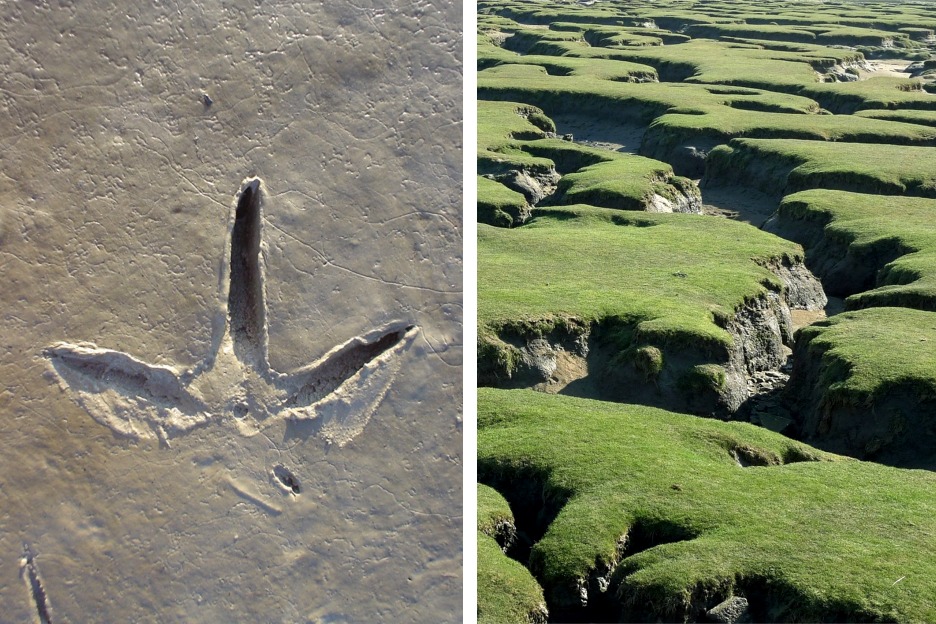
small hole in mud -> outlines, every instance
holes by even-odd
[[[281,486],[295,494],[299,494],[301,491],[301,487],[299,481],[291,471],[280,465],[273,467],[274,475]]]
[[[235,418],[240,419],[245,418],[248,413],[248,407],[246,403],[240,403],[235,405],[233,411]]]

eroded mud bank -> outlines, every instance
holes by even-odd
[[[826,305],[826,298],[818,281],[800,261],[774,261],[768,267],[784,284],[780,292],[767,291],[747,302],[719,324],[731,337],[731,347],[709,344],[701,348],[693,335],[678,336],[666,343],[643,342],[636,326],[611,319],[587,323],[572,318],[545,324],[519,324],[505,327],[482,341],[478,363],[479,385],[506,388],[530,388],[547,392],[658,406],[699,414],[725,416],[736,412],[756,389],[751,377],[761,371],[776,370],[786,361],[793,339],[791,309],[820,310]]]

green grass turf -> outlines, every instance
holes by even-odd
[[[798,91],[802,95],[815,99],[826,109],[834,112],[847,114],[864,109],[891,109],[902,108],[935,110],[936,106],[936,97],[922,90],[920,81],[888,76],[876,76],[855,82],[835,82],[812,84],[807,85]]]
[[[773,221],[777,226],[772,230],[805,245],[811,266],[826,283],[827,291],[838,296],[850,295],[845,304],[851,309],[875,306],[900,306],[936,311],[936,200],[912,197],[871,195],[819,189],[789,195],[784,198]]]
[[[478,150],[496,150],[511,143],[515,139],[528,140],[546,137],[546,131],[530,121],[530,115],[543,114],[540,110],[533,106],[526,104],[514,102],[488,101],[479,101],[477,117],[478,133]]]
[[[906,109],[892,110],[880,110],[873,109],[859,111],[855,113],[856,116],[908,123],[936,127],[936,110],[910,110]]]
[[[555,168],[565,175],[558,188],[561,203],[587,203],[604,207],[631,210],[646,210],[656,194],[672,202],[678,200],[681,194],[698,197],[698,190],[690,180],[674,177],[671,165],[644,157],[591,148],[558,139],[538,139],[545,135],[544,127],[554,128],[552,121],[545,117],[540,109],[515,103],[480,101],[478,116],[479,150],[479,170],[528,169],[534,171]],[[503,227],[508,226],[508,219],[516,225],[527,204],[521,195],[492,180],[481,178],[478,182],[479,196],[478,201],[479,221]]]
[[[524,566],[504,554],[495,540],[481,531],[477,531],[478,585],[478,593],[476,614],[479,624],[528,624],[532,621],[545,622],[546,607],[542,589],[534,578]]]
[[[775,8],[760,5],[761,13],[752,12],[749,7],[735,14],[736,19],[742,19],[749,23],[768,23],[784,25],[798,25],[806,29],[816,30],[821,23],[823,28],[832,25],[843,28],[849,28],[852,33],[859,33],[866,29],[879,30],[894,35],[903,31],[904,27],[917,25],[923,22],[933,23],[932,15],[927,16],[925,11],[918,13],[913,10],[922,8],[922,4],[913,8],[905,3],[903,8],[909,11],[894,11],[895,2],[871,7],[866,11],[853,11],[843,5],[836,7],[830,5],[824,10],[817,10],[815,6],[804,5],[801,10],[794,10],[783,6]]]
[[[766,293],[767,286],[780,291],[779,279],[762,266],[772,259],[801,257],[801,247],[741,223],[701,216],[634,213],[577,206],[539,211],[535,219],[523,227],[508,231],[479,225],[478,257],[479,331],[483,339],[491,340],[500,329],[556,319],[574,318],[586,322],[615,318],[636,324],[635,343],[657,345],[693,343],[721,354],[732,345],[731,336],[715,322],[728,320],[746,301]]]
[[[793,26],[785,26],[761,24],[702,24],[690,26],[685,33],[696,39],[720,39],[724,37],[740,37],[791,42],[812,43],[816,42],[816,34],[806,29]]]
[[[545,615],[546,602],[543,598],[543,590],[526,568],[506,555],[496,540],[498,526],[505,522],[513,524],[514,519],[507,501],[495,490],[485,485],[478,484],[478,605],[477,609],[478,621],[487,624],[528,624],[539,616]]]
[[[853,26],[840,26],[827,29],[812,28],[817,34],[817,42],[830,45],[843,45],[848,46],[871,45],[877,46],[888,45],[900,47],[915,47],[911,41],[910,35],[905,33]]]
[[[586,47],[579,43],[557,41],[541,44],[539,53],[587,58],[607,58],[642,63],[656,68],[662,80],[676,82],[684,80],[692,82],[727,84],[772,89],[782,87],[788,91],[817,81],[815,73],[803,54],[760,49],[756,47],[705,40],[693,40],[683,44],[669,46],[623,49]],[[832,59],[856,57],[854,53],[844,54],[839,50],[830,54]]]
[[[713,17],[697,10],[689,3],[685,3],[683,8],[675,4],[660,10],[650,9],[646,3],[635,3],[633,14],[645,20],[651,20],[661,28],[673,31],[680,31],[691,25],[700,24],[713,24],[726,20],[723,18]]]
[[[552,123],[537,107],[514,102],[499,102],[479,101],[477,117],[478,135],[478,154],[479,170],[484,172],[488,169],[499,170],[513,168],[535,170],[548,170],[554,165],[550,160],[526,153],[517,148],[518,142],[543,138],[547,135],[544,127],[549,127]]]
[[[739,110],[724,106],[707,106],[690,109],[677,109],[659,117],[650,125],[642,147],[643,152],[649,155],[662,157],[675,146],[690,144],[699,146],[719,144],[736,137],[767,138],[792,138],[816,140],[911,145],[936,145],[936,128],[926,126],[844,115],[808,115]]]
[[[480,14],[477,16],[478,24],[478,32],[503,32],[507,33],[512,32],[523,26],[506,17],[492,14]]]
[[[782,16],[777,24],[752,23],[742,24],[721,24],[697,25],[689,27],[686,33],[695,38],[722,39],[730,37],[769,40],[798,43],[815,43],[827,45],[856,46],[861,45],[894,45],[904,47],[913,46],[908,35],[904,33],[861,27],[811,23],[799,23],[795,18],[792,24],[784,24]]]
[[[559,182],[556,197],[552,200],[552,204],[587,204],[593,206],[626,210],[649,210],[656,194],[671,202],[679,201],[682,196],[695,197],[701,205],[698,188],[691,180],[674,176],[672,167],[665,163],[645,157],[583,147],[566,141],[548,139],[524,144],[523,149],[539,156],[549,158],[556,163],[559,171],[566,173]]]
[[[759,25],[793,28],[823,33],[834,28],[847,28],[846,34],[857,35],[869,29],[883,31],[897,37],[901,32],[920,31],[936,28],[936,16],[926,3],[808,3],[764,2],[756,4],[744,3],[688,2],[672,1],[661,7],[645,2],[619,2],[612,6],[578,6],[553,2],[518,2],[484,0],[478,4],[480,13],[499,13],[527,23],[547,24],[557,20],[588,23],[598,22],[636,24],[652,21],[660,27],[676,31],[695,24],[725,24],[751,27]]]
[[[781,195],[811,188],[827,188],[879,194],[906,195],[936,197],[936,169],[932,165],[936,152],[936,148],[853,143],[841,143],[788,139],[732,139],[729,144],[720,146],[710,152],[706,164],[706,178],[711,182],[753,186],[769,193]]]
[[[527,28],[522,25],[513,31],[512,35],[503,41],[503,46],[509,51],[521,54],[537,54],[540,49],[548,50],[551,43],[567,43],[573,45],[587,45],[581,38],[581,34],[573,31],[561,31],[542,28]]]
[[[683,43],[691,39],[689,36],[664,30],[641,27],[631,27],[609,26],[568,22],[551,22],[548,27],[553,30],[561,30],[579,32],[590,45],[597,47],[619,47],[650,45],[668,45],[676,43]]]
[[[849,113],[866,108],[913,108],[936,109],[936,98],[921,90],[919,81],[883,76],[847,83],[819,83],[816,71],[824,71],[834,65],[853,64],[864,59],[860,53],[853,50],[798,43],[792,46],[788,43],[778,46],[762,40],[750,40],[747,44],[696,39],[683,44],[651,47],[615,48],[592,47],[583,41],[570,41],[542,35],[543,39],[535,47],[537,55],[626,61],[654,67],[662,80],[745,86],[802,95],[817,101],[826,109],[839,113]]]
[[[755,89],[746,89],[713,85],[644,83],[640,84],[600,80],[585,76],[550,76],[542,66],[509,64],[493,67],[478,73],[479,99],[526,102],[546,110],[548,114],[571,113],[596,116],[607,115],[624,116],[636,123],[648,124],[656,117],[672,109],[724,104],[738,108],[791,113],[817,112],[820,108],[814,101],[800,96],[781,94]]]
[[[639,619],[694,617],[731,592],[766,593],[773,608],[763,619],[935,621],[932,544],[934,529],[933,474],[841,461],[740,469],[727,452],[732,448],[763,459],[818,457],[816,452],[753,428],[717,429],[725,425],[642,408],[570,401],[559,397],[481,391],[479,449],[484,477],[508,491],[512,477],[537,473],[546,485],[541,500],[565,506],[534,551],[534,569],[549,591],[575,590],[576,580],[617,561],[621,535],[629,530],[635,542],[656,546],[627,558],[617,572],[622,603],[640,605]],[[481,46],[479,86],[485,97],[534,103],[551,112],[626,115],[645,123],[669,111],[665,126],[674,132],[720,132],[719,141],[734,136],[791,136],[836,141],[929,142],[926,129],[799,114],[822,107],[844,113],[868,107],[909,109],[933,106],[933,96],[908,89],[909,80],[878,78],[858,83],[818,84],[814,72],[858,59],[856,52],[808,44],[700,41],[651,49],[625,28],[635,22],[626,16],[650,13],[644,2],[589,9],[548,3],[482,3],[482,7],[510,6],[510,15],[529,23],[550,24],[558,20],[606,26],[552,28],[580,34],[592,47],[571,37],[525,29],[514,44],[543,54],[520,57],[489,44]],[[540,328],[567,316],[575,319],[622,318],[636,326],[634,345],[677,337],[702,346],[725,343],[714,318],[724,319],[737,295],[718,290],[739,282],[761,288],[753,253],[730,248],[730,236],[714,237],[696,227],[661,235],[677,218],[696,226],[695,218],[616,213],[579,206],[547,210],[530,225],[507,232],[479,226],[479,284],[482,341],[507,324]],[[735,181],[754,179],[778,193],[817,186],[936,197],[929,149],[888,151],[887,145],[804,145],[820,141],[735,141],[718,155],[722,167],[737,167]],[[879,288],[852,296],[849,306],[879,305],[933,295],[931,243],[924,200],[893,196],[863,200],[840,195],[808,198],[808,219],[818,218],[828,237],[866,260],[883,248],[906,252],[888,265]],[[845,313],[809,341],[820,345],[825,337],[856,352],[833,361],[830,371],[866,370],[863,358],[886,367],[872,381],[914,370],[920,335],[916,310],[874,310]],[[766,3],[762,18],[786,29],[816,33],[818,42],[841,43],[840,36],[871,46],[880,34],[855,30],[923,27],[934,18],[872,4],[861,12],[799,4],[799,14],[781,3]],[[572,162],[578,170],[591,156],[523,134],[494,135],[495,156],[529,163]],[[673,3],[656,24],[752,22],[735,3]],[[623,84],[642,66],[653,66],[664,79],[712,83],[711,90],[695,85]],[[695,262],[695,239],[722,260],[720,268],[702,262],[666,269],[665,261]],[[765,87],[805,96],[764,93],[739,97],[717,83]],[[479,572],[483,538],[494,569],[506,560],[491,539],[479,533]],[[605,176],[591,169],[568,179],[566,185],[602,184]],[[855,383],[843,397],[853,400],[867,384],[851,373],[829,383]],[[515,585],[503,580],[481,587],[481,601]],[[927,125],[927,117],[898,110],[894,120]],[[712,283],[684,284],[707,273]],[[797,113],[775,117],[758,111]],[[638,246],[630,230],[646,238]],[[504,610],[524,602],[511,598]],[[506,615],[484,621],[510,621]]]
[[[497,541],[498,527],[505,523],[514,524],[514,519],[508,503],[500,493],[486,485],[478,484],[477,489],[478,523],[477,531],[478,549],[478,599],[477,610],[478,622],[489,624],[528,624],[536,619],[536,615],[545,615],[545,602],[542,589],[526,568],[516,561],[506,556]]]
[[[629,82],[644,81],[655,81],[657,78],[655,69],[649,66],[625,61],[605,59],[595,59],[526,54],[520,55],[487,42],[482,42],[478,47],[478,68],[483,69],[499,65],[514,64],[536,65],[545,68],[550,75],[567,76],[585,76],[600,80]]]
[[[512,190],[500,183],[478,175],[477,180],[477,216],[478,222],[500,227],[510,227],[514,224],[521,222],[528,211],[529,207],[524,196],[520,193]]]
[[[899,466],[936,469],[936,360],[933,356],[936,342],[936,313],[906,308],[877,307],[843,313],[804,328],[798,333],[794,356],[794,368],[786,391],[793,404],[802,435],[829,450]]]
[[[479,478],[512,497],[518,487],[542,493],[538,500],[517,501],[532,506],[545,502],[559,512],[531,553],[531,569],[552,599],[571,593],[595,570],[607,569],[619,562],[621,537],[627,535],[646,550],[632,554],[626,549],[611,578],[617,604],[632,606],[631,616],[644,621],[698,619],[701,610],[734,593],[747,593],[752,602],[767,599],[758,621],[893,621],[920,622],[936,620],[936,561],[930,555],[936,530],[936,475],[930,472],[901,470],[855,461],[804,461],[779,465],[784,460],[832,458],[769,431],[745,424],[700,419],[644,407],[605,403],[532,392],[480,389],[478,405]],[[741,467],[730,451],[774,465]],[[530,486],[531,477],[542,485],[542,490]]]
[[[585,30],[582,35],[586,42],[595,47],[627,47],[656,46],[663,45],[663,38],[642,33],[638,29],[596,25]],[[556,28],[557,24],[551,24],[549,28]]]
[[[513,514],[510,509],[509,504],[497,491],[483,484],[477,484],[478,530],[493,538],[497,537],[499,526],[504,523],[514,524]]]
[[[492,7],[495,13],[522,23],[545,25],[554,22],[574,22],[617,25],[627,18],[627,14],[612,7],[573,7],[551,3],[479,3],[479,10],[483,10],[487,7]]]
[[[936,313],[902,308],[883,307],[846,312],[801,329],[797,340],[807,344],[811,353],[823,359],[819,385],[825,389],[824,404],[869,404],[893,387],[911,384],[919,387],[917,392],[936,400]]]

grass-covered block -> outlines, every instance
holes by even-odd
[[[500,227],[508,227],[522,223],[530,217],[530,208],[523,194],[508,188],[504,184],[482,176],[477,177],[477,200],[478,222]]]
[[[514,519],[508,503],[499,493],[488,486],[479,484],[477,488],[478,514],[477,540],[478,544],[478,590],[477,621],[481,624],[545,624],[548,614],[542,589],[526,567],[505,555],[505,542],[511,538],[506,537],[513,528]]]
[[[883,621],[924,622],[936,620],[936,560],[931,556],[936,528],[936,475],[927,471],[907,471],[828,455],[774,433],[743,423],[723,423],[640,406],[616,404],[525,391],[481,389],[478,400],[479,479],[503,492],[526,530],[542,536],[533,547],[529,566],[543,587],[553,617],[594,621],[704,621],[706,611],[733,595],[747,597],[752,621]]]
[[[800,243],[805,247],[809,266],[823,281],[827,294],[846,298],[846,306],[851,309],[879,306],[900,306],[936,311],[936,200],[916,197],[874,195],[822,189],[813,189],[786,196],[765,228],[783,237]]]
[[[936,148],[856,143],[852,144],[792,139],[733,139],[726,145],[720,146],[710,152],[706,162],[706,183],[752,186],[770,194],[781,195],[811,188],[823,188],[889,195],[910,195],[936,198]]]
[[[702,216],[635,213],[580,206],[540,209],[534,219],[523,227],[507,230],[479,225],[478,255],[479,323],[479,379],[486,385],[529,387],[548,382],[565,356],[588,360],[588,377],[601,397],[620,400],[671,401],[682,408],[709,414],[719,406],[735,409],[743,399],[744,375],[748,368],[778,366],[782,359],[782,342],[790,329],[782,312],[792,286],[777,274],[802,261],[801,247],[742,223]],[[744,326],[739,316],[756,320]]]
[[[802,329],[797,334],[793,371],[786,391],[795,407],[803,437],[833,451],[896,465],[936,469],[936,313],[905,308],[880,307],[846,312]]]

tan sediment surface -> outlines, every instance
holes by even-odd
[[[36,598],[20,572],[38,570],[54,621],[273,621],[280,622],[440,621],[461,620],[461,118],[460,7],[400,3],[302,4],[266,2],[4,4],[3,9],[0,105],[0,270],[3,277],[0,376],[0,620],[29,621],[37,616]],[[251,175],[263,180],[262,254],[270,367],[283,373],[318,359],[337,345],[395,323],[414,324],[420,331],[400,357],[393,382],[364,429],[345,446],[329,445],[314,428],[276,419],[260,432],[245,432],[234,413],[211,413],[209,422],[169,441],[115,434],[81,406],[42,353],[51,344],[89,342],[178,372],[199,366],[210,356],[224,299],[226,245],[236,196]]]
[[[860,78],[865,79],[876,76],[888,76],[902,78],[909,78],[911,74],[905,70],[913,63],[911,61],[903,60],[878,60],[869,62],[872,71],[861,71]]]

